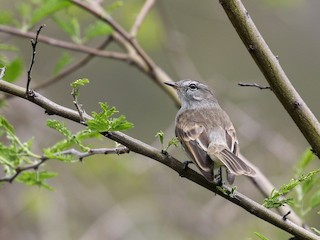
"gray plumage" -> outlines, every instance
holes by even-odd
[[[205,85],[196,81],[190,80],[182,80],[178,82],[167,82],[166,84],[176,89],[181,102],[181,107],[176,116],[176,124],[175,133],[187,154],[191,157],[193,161],[208,181],[214,182],[214,169],[223,166],[227,168],[227,181],[232,184],[236,175],[242,175],[253,176],[256,174],[253,168],[246,163],[242,159],[238,157],[239,152],[238,141],[236,137],[236,133],[232,123],[227,115],[221,108],[213,92]]]

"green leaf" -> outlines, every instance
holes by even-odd
[[[284,204],[294,205],[294,202],[292,198],[284,198],[284,195],[288,194],[290,192],[297,186],[304,183],[304,182],[309,181],[318,173],[320,172],[320,168],[316,170],[311,172],[305,175],[301,175],[299,178],[295,179],[291,179],[289,183],[287,184],[283,184],[280,188],[279,190],[273,189],[273,190],[270,195],[269,198],[264,199],[264,201],[263,205],[267,208],[276,208],[280,207]]]
[[[85,78],[81,79],[79,79],[71,83],[70,85],[73,89],[72,88],[72,93],[71,93],[75,100],[76,100],[79,95],[79,90],[80,86],[84,86],[84,85],[89,83],[89,80]]]
[[[54,190],[53,188],[46,183],[46,180],[54,177],[57,176],[57,173],[45,171],[40,172],[36,171],[38,172],[23,171],[16,179],[17,182],[23,183],[29,186],[37,186],[45,188],[48,190]]]
[[[7,44],[0,44],[0,50],[7,51],[17,51],[18,50],[16,46]]]
[[[316,229],[318,228],[311,227],[311,230],[315,232],[316,234],[320,236],[320,230]]]
[[[82,44],[83,40],[82,42],[80,31],[80,25],[77,18],[76,17],[72,17],[68,16],[64,18],[57,17],[53,17],[53,19],[61,29],[69,35],[69,36],[74,42],[78,44]]]
[[[124,5],[124,2],[119,0],[117,1],[115,1],[107,7],[106,11],[109,13],[111,13],[118,9]]]
[[[169,140],[168,144],[167,149],[172,146],[178,147],[176,146],[178,146],[180,142],[177,137],[173,137],[173,138]]]
[[[14,134],[14,129],[12,125],[2,116],[0,114],[0,128],[2,128],[7,131],[11,133],[12,134]]]
[[[8,11],[6,11],[0,10],[0,24],[6,25],[11,24],[15,21],[13,21],[14,17],[12,16],[12,12]]]
[[[73,88],[77,88],[81,86],[85,86],[84,85],[89,83],[89,80],[86,78],[82,78],[84,79],[78,79],[70,84],[71,87]]]
[[[99,102],[100,106],[102,110],[100,113],[92,112],[93,119],[89,120],[86,122],[89,129],[96,132],[117,131],[121,131],[129,129],[133,127],[133,124],[127,121],[125,117],[123,115],[117,118],[111,118],[111,116],[118,112],[115,107],[109,108],[108,104]]]
[[[177,147],[179,143],[179,142],[178,138],[174,137],[171,139],[169,141],[167,145],[168,146],[165,146],[164,141],[164,133],[161,129],[160,131],[156,133],[155,137],[158,137],[162,147],[162,150],[167,151],[171,146],[175,146]]]
[[[24,1],[17,4],[17,9],[22,19],[22,23],[21,26],[22,30],[27,30],[31,24],[32,8],[31,4]]]
[[[164,149],[164,133],[161,129],[160,131],[156,133],[155,137],[158,137],[161,144],[163,151]]]
[[[63,154],[60,153],[74,146],[80,147],[81,151],[88,151],[90,148],[84,145],[82,142],[87,139],[100,137],[100,133],[90,131],[89,129],[85,129],[85,130],[80,131],[74,135],[69,134],[71,135],[67,137],[67,138],[60,141],[53,145],[52,147],[44,149],[43,151],[46,157],[52,159],[57,159],[63,161],[70,162],[76,160],[75,156]]]
[[[62,56],[60,58],[56,64],[54,68],[54,72],[53,70],[54,75],[56,75],[60,73],[63,68],[72,62],[72,58],[71,55],[65,52],[64,52]]]
[[[64,124],[59,122],[60,121],[50,119],[48,120],[47,121],[47,126],[53,129],[54,129],[63,135],[68,138],[71,138],[72,135],[70,131]]]
[[[312,209],[319,206],[320,204],[320,190],[317,191],[311,196],[309,206]]]
[[[21,74],[23,70],[23,64],[21,59],[19,58],[17,58],[10,62],[10,63],[6,68],[5,77],[4,75],[3,79],[9,82],[14,82]]]
[[[260,233],[256,232],[253,233],[262,240],[270,240],[268,238],[264,236]]]
[[[313,152],[309,149],[307,149],[303,154],[300,159],[296,167],[296,171],[298,175],[302,173],[304,169],[308,166],[311,161],[315,159],[315,156]]]
[[[113,29],[108,25],[104,22],[100,21],[98,21],[93,24],[89,25],[90,26],[86,29],[84,38],[86,42],[96,37],[101,36],[106,36],[110,35],[113,31]]]
[[[71,146],[70,145],[69,142],[65,140],[64,140],[57,143],[53,146],[50,148],[45,149],[43,150],[44,154],[44,156],[50,159],[56,159],[60,161],[67,162],[71,162],[76,160],[74,156],[73,155],[61,154],[58,153],[62,151]]]
[[[39,6],[38,8],[37,8],[32,12],[31,25],[33,25],[38,22],[44,18],[48,17],[57,12],[70,6],[72,6],[71,5],[70,1],[66,0],[44,0]]]

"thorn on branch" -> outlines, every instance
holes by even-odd
[[[36,33],[36,37],[35,39],[31,39],[32,50],[32,57],[29,69],[27,73],[27,77],[28,77],[27,81],[26,90],[26,96],[29,97],[34,97],[34,93],[33,91],[29,89],[29,87],[31,80],[31,72],[35,61],[36,49],[38,42],[38,38],[41,31],[44,26],[45,28],[45,25],[41,25],[38,29]]]
[[[268,89],[272,91],[272,88],[269,86],[263,86],[259,85],[256,83],[245,83],[239,82],[238,85],[244,87],[255,87],[261,89],[259,90],[263,90]]]

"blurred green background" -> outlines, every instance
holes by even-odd
[[[83,163],[67,164],[52,160],[45,165],[47,169],[58,172],[59,176],[49,181],[56,191],[23,186],[17,183],[2,185],[0,189],[0,239],[42,239],[51,240],[127,239],[135,240],[146,239],[258,239],[253,232],[258,231],[271,239],[289,239],[289,235],[258,219],[240,208],[180,177],[170,169],[150,159],[132,153],[128,155],[114,156],[96,156],[86,159]],[[206,82],[214,91],[236,127],[242,153],[264,172],[277,187],[292,179],[294,166],[302,153],[309,145],[271,91],[236,86],[238,82],[253,82],[263,85],[267,83],[237,35],[218,1],[162,0],[157,2],[139,32],[139,41],[159,66],[175,80],[190,78]],[[76,79],[86,77],[92,82],[81,90],[80,101],[88,113],[99,110],[98,101],[105,101],[114,106],[136,126],[127,134],[160,148],[159,142],[154,136],[160,130],[164,130],[167,141],[174,135],[173,127],[176,109],[173,103],[158,86],[136,68],[122,62],[97,57],[89,64],[71,76],[40,92],[58,103],[73,108],[70,83]],[[314,113],[319,118],[320,29],[319,0],[287,0],[260,0],[243,2],[266,41],[280,62],[293,84]],[[15,126],[18,136],[25,141],[34,136],[34,147],[37,152],[61,139],[59,135],[45,126],[46,119],[58,117],[45,115],[42,109],[20,99],[12,99],[1,113]],[[57,60],[65,50],[39,43],[31,86],[48,79]],[[123,6],[114,11],[113,17],[129,30],[143,2],[136,0],[124,0]],[[1,40],[18,45],[27,69],[31,56],[30,40],[0,34]],[[245,177],[238,177],[235,184],[239,191],[262,204],[263,197]],[[46,25],[41,34],[61,39],[69,40],[49,18],[42,22]],[[305,218],[309,225],[319,228],[319,215],[312,213]],[[19,1],[0,1],[3,10],[13,11]],[[171,149],[171,154],[183,161],[187,158],[180,148]],[[112,142],[104,140],[93,144],[100,147],[115,146]],[[85,13],[81,18],[86,25],[94,19]],[[79,125],[63,120],[74,131],[81,129]],[[81,53],[69,52],[74,59],[82,57]],[[26,77],[25,73],[17,84],[24,86]],[[99,39],[88,44],[96,47]],[[113,1],[103,1],[106,6]]]

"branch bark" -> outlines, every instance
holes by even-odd
[[[220,2],[230,20],[247,49],[265,77],[274,93],[296,124],[304,136],[311,146],[315,154],[320,158],[320,124],[293,86],[283,70],[276,56],[272,52],[258,30],[245,7],[240,0],[220,0]]]
[[[169,167],[178,173],[183,172],[184,177],[201,186],[221,196],[231,202],[232,202],[258,217],[299,238],[306,239],[319,240],[320,238],[314,234],[273,212],[265,208],[260,204],[257,203],[238,192],[234,192],[228,187],[223,187],[223,189],[217,188],[217,185],[210,183],[201,175],[195,171],[189,168],[184,170],[184,164],[171,156],[139,140],[133,138],[121,132],[106,132],[102,134],[108,138],[120,143],[126,147],[131,151],[148,157],[157,161]],[[59,105],[36,92],[33,93],[33,97],[27,96],[25,93],[26,89],[4,81],[0,79],[0,91],[15,95],[19,97],[27,100],[43,108],[48,113],[60,116],[67,119],[80,123],[81,121],[79,114],[77,111]],[[84,119],[91,119],[89,115],[85,114]]]

